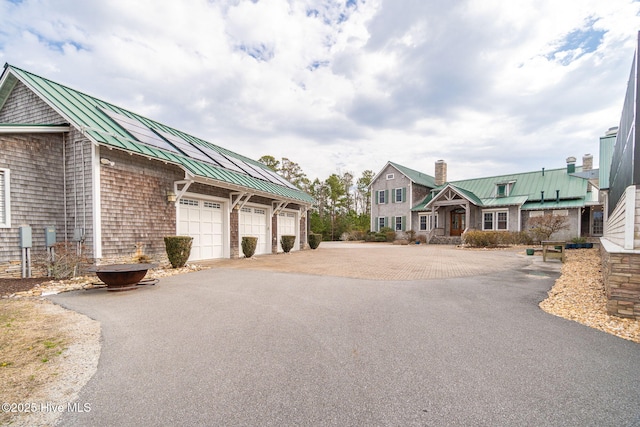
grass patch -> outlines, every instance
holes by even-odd
[[[0,301],[0,384],[2,384],[4,402],[27,402],[35,391],[42,387],[57,375],[57,362],[63,355],[68,338],[60,324],[60,318],[43,309],[43,303],[31,300],[12,300],[6,299]],[[0,425],[8,422],[11,414],[0,412]]]

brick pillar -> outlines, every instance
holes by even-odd
[[[239,214],[238,210],[233,209],[230,214],[230,258],[235,259],[239,258],[240,254],[239,231]]]
[[[593,169],[593,155],[589,154],[585,154],[583,157],[583,171],[588,171]]]
[[[277,226],[278,222],[278,214],[274,213],[272,216],[272,228],[271,226],[272,232],[271,231],[272,237],[272,254],[277,254],[278,250],[278,239],[277,241],[278,230]]]

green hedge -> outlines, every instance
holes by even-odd
[[[292,249],[295,243],[296,236],[294,235],[282,235],[280,240],[281,246],[284,252],[287,253]]]
[[[308,242],[311,249],[317,249],[320,244],[322,240],[322,235],[320,234],[310,233],[308,238]]]
[[[252,257],[255,253],[258,237],[244,236],[241,243],[243,253],[246,258],[248,258]]]
[[[179,268],[184,266],[189,258],[192,245],[193,238],[188,236],[166,236],[164,239],[167,256],[173,268]]]
[[[465,233],[463,237],[463,243],[472,247],[490,247],[507,246],[520,244],[527,245],[532,244],[532,238],[525,232],[493,231],[470,230]]]

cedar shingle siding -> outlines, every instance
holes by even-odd
[[[86,246],[91,248],[92,244],[91,156],[91,144],[77,132],[71,132],[69,137],[58,134],[30,134],[0,135],[0,168],[10,169],[11,228],[0,230],[0,277],[16,276],[20,274],[21,249],[19,245],[19,225],[28,225],[32,227],[33,247],[31,251],[33,265],[41,264],[45,256],[44,227],[55,225],[58,241],[64,241],[65,221],[63,172],[66,166],[67,238],[72,239],[74,226],[86,228]],[[63,118],[22,84],[18,83],[0,111],[0,122],[27,124],[59,124],[64,122]],[[63,141],[65,140],[66,164],[63,160]],[[89,252],[88,257],[94,256]]]

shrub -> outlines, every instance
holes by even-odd
[[[418,235],[416,239],[418,241],[420,241],[420,243],[425,244],[427,243],[427,236],[422,234],[420,235]]]
[[[290,251],[293,247],[295,243],[296,236],[292,235],[282,235],[280,241],[282,248],[285,253],[289,253]]]
[[[530,218],[528,222],[529,232],[533,240],[540,242],[545,240],[549,240],[552,235],[558,231],[569,228],[568,217],[549,214],[546,214],[542,216]]]
[[[82,268],[82,264],[86,264],[88,260],[84,255],[84,247],[81,245],[79,251],[76,243],[68,242],[58,242],[53,245],[54,257],[53,259],[49,259],[49,271],[51,276],[58,280],[71,278],[79,275]]]
[[[497,232],[491,231],[469,230],[463,236],[463,243],[464,243],[472,247],[494,247],[498,246],[498,237]]]
[[[416,234],[417,233],[413,230],[409,230],[405,232],[407,240],[411,242],[415,242]]]
[[[378,235],[383,235],[386,239],[381,241],[392,242],[397,239],[396,238],[396,232],[392,229],[389,227],[382,227],[379,232]],[[378,240],[376,239],[376,241],[380,241]]]
[[[311,249],[317,249],[320,244],[322,240],[322,235],[320,234],[310,233],[308,238],[308,242]]]
[[[525,232],[493,231],[469,230],[463,235],[463,243],[472,247],[487,247],[508,246],[518,244],[531,244],[533,239]]]
[[[184,266],[189,258],[192,245],[193,238],[189,236],[166,236],[164,239],[166,251],[169,261],[173,268],[179,268]]]
[[[241,245],[243,253],[246,258],[248,258],[252,257],[255,253],[255,252],[257,245],[258,238],[257,237],[247,236],[243,236],[242,238]]]

